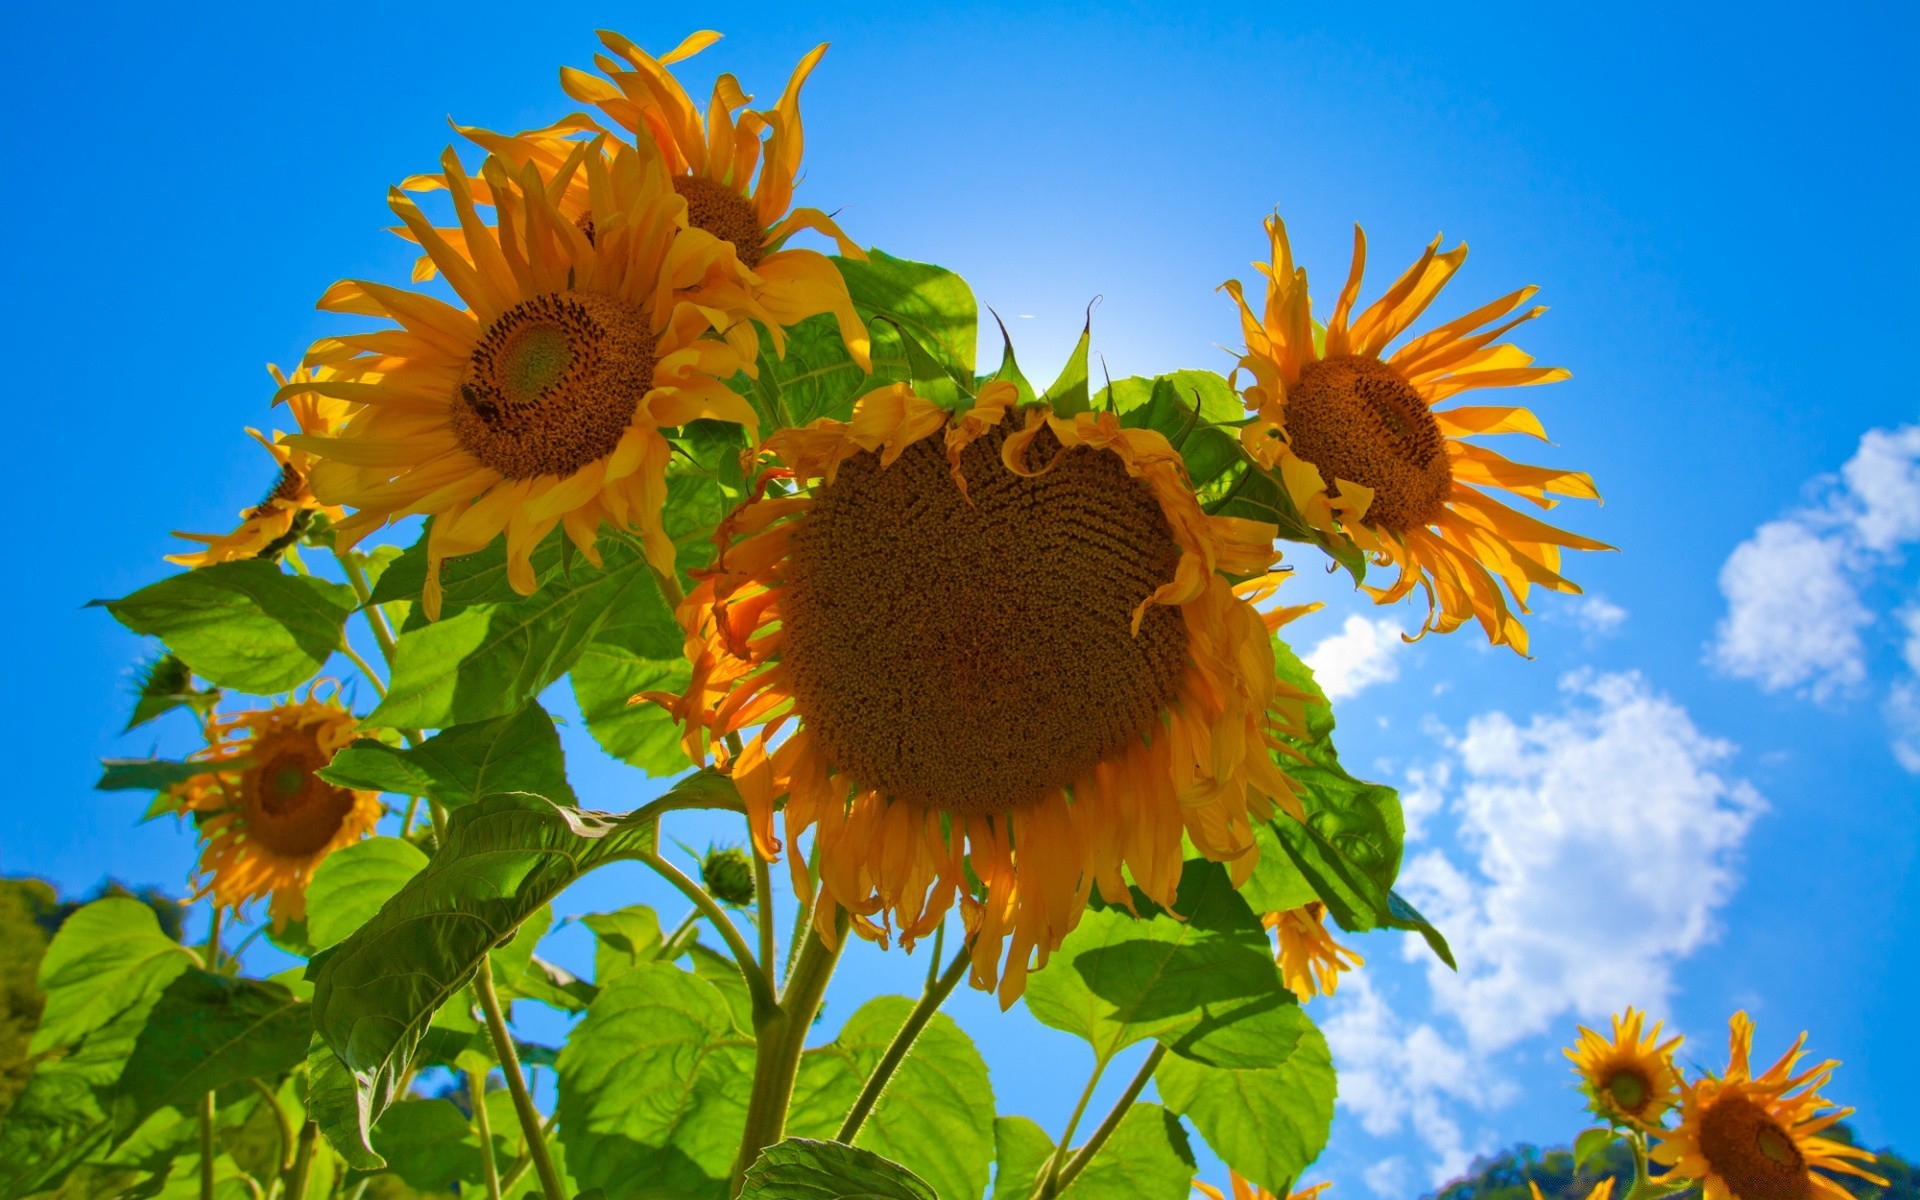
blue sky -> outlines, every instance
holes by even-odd
[[[1329,600],[1297,640],[1344,680],[1344,755],[1416,798],[1408,883],[1469,954],[1452,982],[1386,935],[1357,940],[1370,965],[1335,1001],[1315,1001],[1343,1064],[1343,1105],[1324,1168],[1346,1195],[1415,1196],[1462,1159],[1517,1139],[1563,1142],[1581,1126],[1558,1052],[1577,1020],[1634,1000],[1674,1019],[1703,1063],[1721,1059],[1726,1015],[1750,1006],[1767,1051],[1808,1028],[1816,1051],[1847,1060],[1835,1088],[1868,1138],[1920,1149],[1919,1048],[1902,1034],[1920,941],[1912,862],[1920,765],[1920,584],[1911,559],[1920,539],[1920,395],[1905,368],[1916,324],[1913,137],[1916,18],[1911,6],[1854,6],[1813,19],[1784,7],[1642,6],[1437,14],[1423,7],[1081,8],[728,7],[698,14],[572,3],[510,8],[484,1],[456,6],[77,10],[25,5],[0,17],[10,247],[6,315],[17,363],[4,494],[21,563],[0,600],[13,635],[13,799],[0,819],[0,867],[87,889],[106,873],[177,888],[192,858],[189,836],[165,823],[136,827],[137,801],[89,792],[98,756],[147,752],[153,737],[118,738],[136,641],[83,601],[122,594],[164,572],[171,528],[218,528],[266,486],[265,458],[239,429],[272,421],[264,362],[289,362],[328,325],[311,305],[336,277],[405,278],[410,255],[384,228],[386,186],[431,164],[450,137],[444,118],[518,129],[568,112],[555,68],[588,61],[600,25],[663,49],[700,23],[729,34],[688,76],[729,69],[766,97],[812,44],[834,42],[805,96],[809,162],[801,194],[863,242],[958,269],[1009,322],[1029,375],[1050,378],[1096,295],[1095,344],[1113,376],[1227,365],[1239,331],[1218,285],[1263,251],[1259,219],[1278,205],[1324,298],[1339,283],[1355,219],[1367,227],[1378,286],[1440,229],[1474,249],[1437,316],[1532,282],[1553,310],[1522,343],[1575,378],[1528,396],[1558,444],[1532,457],[1592,471],[1608,502],[1561,509],[1571,527],[1623,547],[1571,567],[1604,605],[1547,597],[1528,663],[1462,633],[1401,649],[1386,630],[1412,613],[1368,608],[1303,554],[1298,593]],[[953,1008],[988,1054],[1001,1107],[1059,1125],[1081,1081],[1079,1052],[973,996]],[[586,802],[626,808],[654,786],[567,734]],[[925,962],[862,954],[829,997],[842,1014],[875,990],[912,990]],[[663,896],[636,874],[599,877],[566,898],[575,912]],[[578,928],[557,935],[563,958],[586,946]],[[699,846],[716,830],[670,830]]]

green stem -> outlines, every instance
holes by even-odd
[[[1099,1058],[1082,1091],[1057,1144],[1037,1174],[1029,1200],[1037,1200],[1051,1196],[1062,1155],[1066,1152],[1107,1065],[1106,1058]]]
[[[936,1011],[957,985],[969,966],[970,946],[963,944],[943,973],[929,985],[881,1056],[833,1140],[848,1145],[852,1144],[890,1079]]]
[[[315,1145],[318,1134],[318,1124],[310,1120],[303,1124],[297,1142],[296,1154],[288,1178],[285,1200],[305,1200],[313,1163]]]
[[[248,1081],[259,1094],[275,1119],[278,1139],[278,1152],[276,1156],[282,1176],[290,1170],[294,1148],[294,1137],[291,1125],[284,1109],[271,1089],[261,1079],[253,1078]]]
[[[943,952],[945,921],[936,927],[933,946],[929,958],[926,982],[923,987],[923,991],[930,991],[935,985]]]
[[[374,690],[378,696],[384,698],[387,692],[385,683],[368,662],[353,649],[343,633],[338,651],[353,663]]]
[[[410,835],[416,816],[421,797],[416,795],[408,797],[408,804],[405,810],[399,835],[403,840]]]
[[[1046,1195],[1050,1197],[1067,1188],[1086,1167],[1122,1121],[1149,1081],[1166,1052],[1164,1045],[1156,1043],[1135,1075],[1100,1125],[1049,1185]]]
[[[704,914],[696,906],[661,942],[658,958],[667,962],[675,947],[690,929],[694,927]]]
[[[732,1171],[730,1195],[737,1197],[743,1188],[745,1173],[766,1147],[780,1141],[805,1040],[847,938],[850,922],[844,910],[836,910],[836,935],[831,948],[810,928],[779,1002],[767,1014],[756,1013],[756,1046],[755,1071],[739,1153]]]
[[[756,921],[759,937],[759,958],[763,979],[770,992],[778,986],[775,963],[776,949],[774,926],[775,914],[769,865],[750,844],[748,852],[754,865],[756,894]]]
[[[531,1154],[523,1153],[501,1179],[502,1192],[510,1195],[534,1164]],[[544,1134],[550,1137],[557,1123],[557,1114],[548,1118],[542,1127]]]
[[[492,979],[490,959],[483,958],[474,983],[493,1040],[496,1057],[504,1076],[547,1200],[568,1200],[547,1148],[540,1118],[528,1092],[511,1036]]]
[[[764,973],[754,958],[753,952],[728,915],[701,886],[655,852],[642,850],[636,856],[687,896],[717,930],[733,954],[753,999],[756,1014],[777,1008],[777,1003]]]
[[[396,644],[394,635],[383,611],[371,602],[372,589],[364,569],[352,553],[335,550],[335,555],[341,564],[344,573],[360,604],[362,612],[383,656],[390,666],[393,662]]]
[[[490,1120],[485,1097],[485,1073],[468,1070],[467,1075],[468,1091],[475,1124],[481,1145],[483,1179],[489,1200],[500,1200],[503,1195],[501,1181],[494,1156]]]
[[[200,1148],[199,1185],[201,1200],[213,1200],[215,1189],[215,1150],[214,1143],[215,1095],[210,1091],[202,1096],[199,1117],[200,1122],[199,1135]]]
[[[216,902],[211,909],[209,934],[202,956],[202,966],[210,973],[217,972],[221,955],[220,942],[224,915],[224,911]]]
[[[800,902],[796,907],[795,919],[789,946],[786,967],[787,976],[791,978],[797,959],[805,941],[807,927],[811,917],[810,906]],[[818,843],[817,838],[809,849],[808,873],[814,891],[817,897],[819,884],[818,861]],[[789,848],[790,853],[797,852],[797,848]]]

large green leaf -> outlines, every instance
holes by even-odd
[[[201,763],[152,759],[101,759],[102,775],[95,785],[98,790],[108,791],[127,790],[161,792],[176,784],[207,772],[209,768],[206,763]]]
[[[984,1192],[994,1157],[993,1100],[987,1068],[972,1042],[948,1015],[936,1013],[919,1035],[855,1139],[855,1144],[907,1166],[934,1188],[942,1200],[972,1200]],[[902,996],[882,996],[869,1001],[850,1017],[833,1044],[805,1052],[788,1130],[796,1136],[832,1137],[879,1060],[915,1005]]]
[[[1154,1077],[1167,1108],[1190,1119],[1208,1143],[1234,1170],[1264,1187],[1281,1193],[1324,1149],[1333,1116],[1336,1078],[1325,1039],[1296,1005],[1269,1008],[1260,1020],[1241,1023],[1250,1044],[1265,1040],[1269,1049],[1255,1062],[1236,1061],[1231,1055],[1221,1055],[1213,1062],[1202,1062],[1177,1051],[1164,1057]],[[1274,1062],[1273,1046],[1289,1046],[1281,1061]]]
[[[465,1112],[450,1099],[414,1099],[392,1105],[373,1132],[373,1146],[393,1171],[410,1187],[423,1191],[449,1191],[464,1183],[477,1191],[482,1178],[481,1146]]]
[[[375,836],[329,854],[314,871],[307,888],[308,938],[316,952],[337,944],[372,919],[379,909],[428,864],[427,856],[409,842],[396,838]]]
[[[400,635],[388,694],[365,720],[366,725],[396,728],[447,728],[514,714],[570,668],[601,628],[628,602],[654,588],[644,560],[629,544],[613,538],[601,539],[604,570],[577,559],[550,574],[534,595],[443,610],[441,620],[413,627]],[[390,579],[407,562],[404,558],[387,573]]]
[[[75,1045],[130,1009],[148,1010],[171,981],[194,964],[193,956],[162,932],[153,909],[134,899],[112,897],[86,904],[68,917],[48,946],[40,966],[39,985],[47,1000],[29,1050],[34,1054]]]
[[[765,1149],[747,1173],[740,1200],[934,1200],[934,1191],[911,1171],[872,1152],[832,1142],[792,1138]]]
[[[689,681],[691,669],[683,653],[683,634],[657,587],[636,588],[593,638],[572,668],[570,682],[591,736],[608,753],[655,776],[675,774],[690,765],[679,744],[680,731],[667,710],[653,703],[629,703],[638,694],[651,691],[680,692]]]
[[[851,416],[854,399],[871,386],[869,374],[853,358],[840,336],[836,317],[822,312],[786,329],[787,342],[784,356],[774,354],[770,338],[763,332],[756,377],[747,396],[761,416],[763,436],[781,428],[803,426],[819,418],[846,420]]]
[[[652,963],[636,966],[603,986],[584,1020],[574,1028],[558,1062],[560,1134],[574,1177],[583,1188],[601,1188],[610,1200],[653,1195],[724,1198],[746,1107],[754,1060],[753,1037],[736,1025],[725,998],[711,985],[670,964]]]
[[[413,795],[430,795],[448,807],[460,807],[488,794],[526,791],[566,805],[578,802],[567,779],[563,751],[552,719],[537,702],[531,702],[511,715],[447,728],[414,747],[402,748],[364,737],[341,749],[319,776],[341,786]]]
[[[253,560],[212,565],[169,577],[118,600],[100,602],[129,630],[157,637],[196,674],[219,686],[260,694],[288,689],[313,676],[342,643],[344,621],[357,604],[350,588],[308,576],[284,573],[272,562]]]
[[[249,1078],[273,1082],[305,1060],[311,1031],[310,1007],[278,984],[225,977],[194,968],[173,979],[151,1010],[120,1079],[117,1090],[132,1103],[132,1116],[121,1118],[125,1128],[167,1105],[185,1110],[206,1093]]]
[[[1147,1038],[1171,1039],[1202,1021],[1210,1009],[1230,1008],[1283,992],[1265,931],[1218,864],[1193,859],[1186,864],[1174,907],[1179,916],[1164,912],[1136,890],[1133,897],[1140,918],[1114,907],[1090,908],[1044,970],[1034,973],[1024,994],[1029,1010],[1044,1024],[1086,1039],[1103,1062],[1126,1045]]]
[[[1137,1103],[1128,1109],[1117,1128],[1079,1176],[1061,1193],[1060,1200],[1184,1200],[1189,1194],[1196,1165],[1184,1130],[1172,1114],[1157,1104]]]
[[[579,919],[596,935],[594,982],[602,987],[635,966],[656,961],[663,937],[657,914],[647,905],[635,905],[610,912],[587,914]]]
[[[870,321],[882,317],[907,333],[955,377],[969,381],[974,377],[978,314],[972,291],[960,276],[940,267],[895,257],[873,249],[865,262],[844,258],[835,258],[857,309]]]
[[[537,914],[557,893],[594,867],[653,847],[656,819],[575,810],[532,795],[494,796],[454,812],[437,855],[363,927],[313,963],[315,1028],[354,1076],[361,1106],[371,1121],[398,1097],[411,1057],[434,1013],[468,981],[488,952],[511,941],[522,923]]]
[[[996,1159],[993,1189],[989,1200],[1029,1200],[1039,1172],[1053,1151],[1054,1143],[1042,1127],[1028,1117],[1016,1116],[996,1117],[994,1124]]]

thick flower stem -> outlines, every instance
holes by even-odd
[[[485,1097],[485,1073],[468,1070],[467,1075],[468,1090],[474,1120],[480,1143],[483,1177],[488,1200],[502,1200],[501,1181],[493,1152],[492,1135]]]
[[[770,872],[767,861],[756,852],[751,852],[755,875],[755,915],[759,938],[759,957],[762,976],[769,991],[778,987],[775,962],[776,952],[774,922],[775,917]]]
[[[511,1036],[492,979],[490,959],[483,959],[474,981],[474,989],[480,1001],[493,1041],[496,1059],[502,1070],[546,1200],[568,1200],[546,1144],[540,1117],[528,1092]]]
[[[1048,1184],[1043,1195],[1049,1198],[1066,1189],[1089,1164],[1122,1121],[1149,1081],[1166,1052],[1164,1045],[1156,1043],[1135,1075],[1100,1125],[1083,1145]]]
[[[852,1144],[890,1079],[936,1011],[957,985],[970,964],[970,945],[963,943],[944,972],[929,985],[881,1056],[833,1140],[845,1144]]]
[[[848,935],[849,920],[843,911],[837,911],[834,943],[830,948],[811,927],[787,981],[785,993],[765,1014],[756,1009],[756,1053],[755,1070],[740,1150],[732,1172],[730,1194],[737,1197],[743,1188],[745,1173],[766,1147],[780,1141],[805,1040]]]
[[[215,1148],[214,1143],[215,1095],[210,1091],[202,1096],[199,1115],[200,1125],[199,1132],[200,1152],[199,1175],[199,1192],[201,1200],[213,1200],[215,1191]]]
[[[293,1164],[289,1172],[285,1194],[286,1200],[305,1200],[312,1168],[316,1141],[318,1136],[317,1122],[310,1120],[304,1123],[299,1135]]]

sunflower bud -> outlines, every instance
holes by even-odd
[[[739,908],[751,904],[755,897],[755,879],[752,865],[745,851],[736,846],[718,847],[710,847],[701,864],[702,882],[710,893],[722,902]]]

